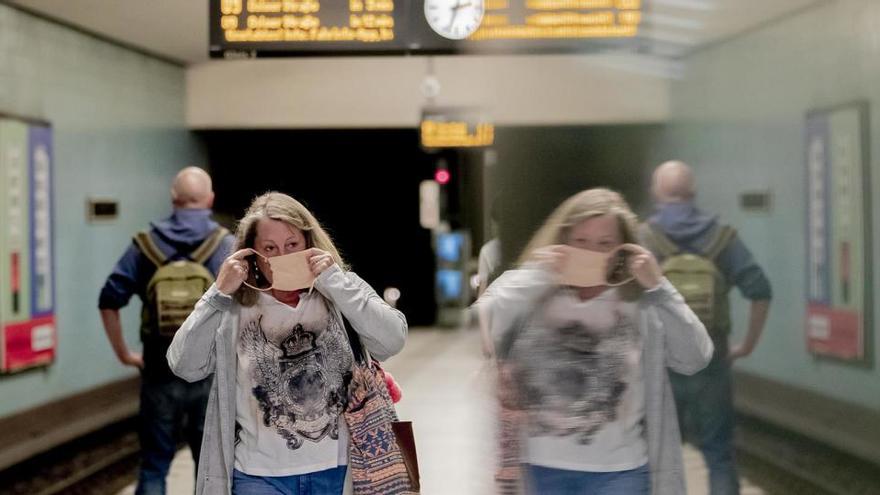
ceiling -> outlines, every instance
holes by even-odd
[[[12,5],[185,65],[197,64],[208,60],[208,0],[0,0]],[[673,59],[681,58],[695,49],[736,35],[815,4],[823,3],[829,0],[644,0],[647,7],[641,35],[646,41],[650,54]]]

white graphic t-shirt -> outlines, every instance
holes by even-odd
[[[635,469],[647,463],[647,443],[644,436],[645,400],[641,361],[642,345],[636,321],[637,304],[619,300],[617,289],[610,289],[588,301],[581,301],[573,289],[561,289],[550,295],[535,316],[535,320],[516,341],[512,350],[515,379],[526,407],[529,420],[526,444],[526,461],[531,464],[560,469],[594,472],[608,472]]]
[[[236,399],[235,469],[253,476],[292,476],[330,469],[347,463],[348,433],[341,415],[346,395],[344,380],[352,365],[352,354],[344,329],[329,310],[327,301],[317,292],[303,295],[295,308],[278,301],[272,296],[261,293],[257,305],[242,308],[236,350],[238,359]]]

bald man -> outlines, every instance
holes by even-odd
[[[100,293],[99,307],[105,331],[119,363],[140,369],[142,377],[140,411],[141,468],[136,495],[165,494],[165,478],[177,448],[178,432],[183,431],[197,463],[201,441],[205,410],[210,388],[210,379],[188,384],[170,372],[165,355],[171,341],[150,330],[148,311],[142,311],[141,335],[143,354],[129,350],[123,335],[119,311],[136,294],[147,303],[147,286],[158,268],[155,257],[146,256],[138,242],[133,242],[117,263]],[[211,219],[214,194],[210,176],[201,168],[189,167],[179,171],[172,184],[171,195],[173,213],[165,219],[152,223],[148,233],[151,248],[158,249],[167,261],[185,259],[210,238],[213,249],[204,264],[215,277],[221,264],[232,249],[234,238]]]
[[[696,254],[713,262],[722,279],[718,282],[722,291],[715,316],[710,322],[704,321],[715,345],[715,355],[708,366],[693,376],[670,373],[683,438],[700,448],[710,472],[710,494],[715,495],[739,494],[739,483],[734,455],[733,437],[734,417],[730,366],[733,361],[750,355],[757,343],[763,330],[772,296],[770,283],[750,252],[732,229],[718,222],[718,218],[703,212],[695,206],[696,191],[693,170],[682,161],[670,161],[660,165],[653,174],[652,191],[657,210],[642,229],[642,243],[650,249],[661,262],[681,253]],[[751,302],[748,330],[742,344],[731,347],[729,343],[730,322],[728,292],[735,285],[742,295]]]

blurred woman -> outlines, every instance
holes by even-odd
[[[714,349],[704,327],[664,276],[651,252],[635,244],[636,218],[620,194],[606,189],[590,189],[573,196],[558,207],[527,245],[518,268],[507,272],[493,283],[478,304],[488,319],[501,368],[502,406],[519,410],[522,442],[510,440],[520,437],[503,430],[505,449],[517,448],[518,452],[503,452],[502,472],[511,473],[511,465],[521,466],[527,493],[544,494],[684,495],[685,491],[680,437],[666,368],[690,375],[707,365]],[[611,259],[623,260],[622,271],[633,279],[616,287],[601,279],[588,286],[564,285],[561,281],[583,273],[611,273],[604,267],[571,265],[574,259],[601,262]],[[503,422],[514,416],[502,416]]]
[[[175,336],[167,355],[173,373],[191,382],[215,374],[206,415],[196,494],[232,493],[236,494],[289,493],[342,494],[348,455],[348,432],[342,416],[353,359],[343,315],[371,355],[381,361],[402,350],[408,326],[403,314],[387,305],[368,284],[346,268],[336,248],[312,214],[300,203],[286,195],[272,191],[255,199],[237,228],[237,251],[224,262],[216,281]],[[274,279],[268,259],[303,252],[314,280],[313,290],[279,290],[281,270]]]

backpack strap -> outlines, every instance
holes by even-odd
[[[661,231],[657,228],[648,223],[644,223],[642,226],[643,239],[655,249],[660,258],[669,258],[681,252],[681,249]]]
[[[133,240],[140,250],[152,263],[158,267],[164,266],[168,258],[157,246],[148,231],[140,231],[134,236]]]
[[[189,256],[193,261],[199,264],[204,264],[215,253],[226,236],[230,234],[226,228],[220,226],[213,231],[203,242],[200,246],[193,251]]]
[[[704,255],[709,259],[714,262],[717,258],[726,248],[736,235],[736,230],[730,226],[724,225],[718,228],[717,228],[714,236],[704,250]]]

